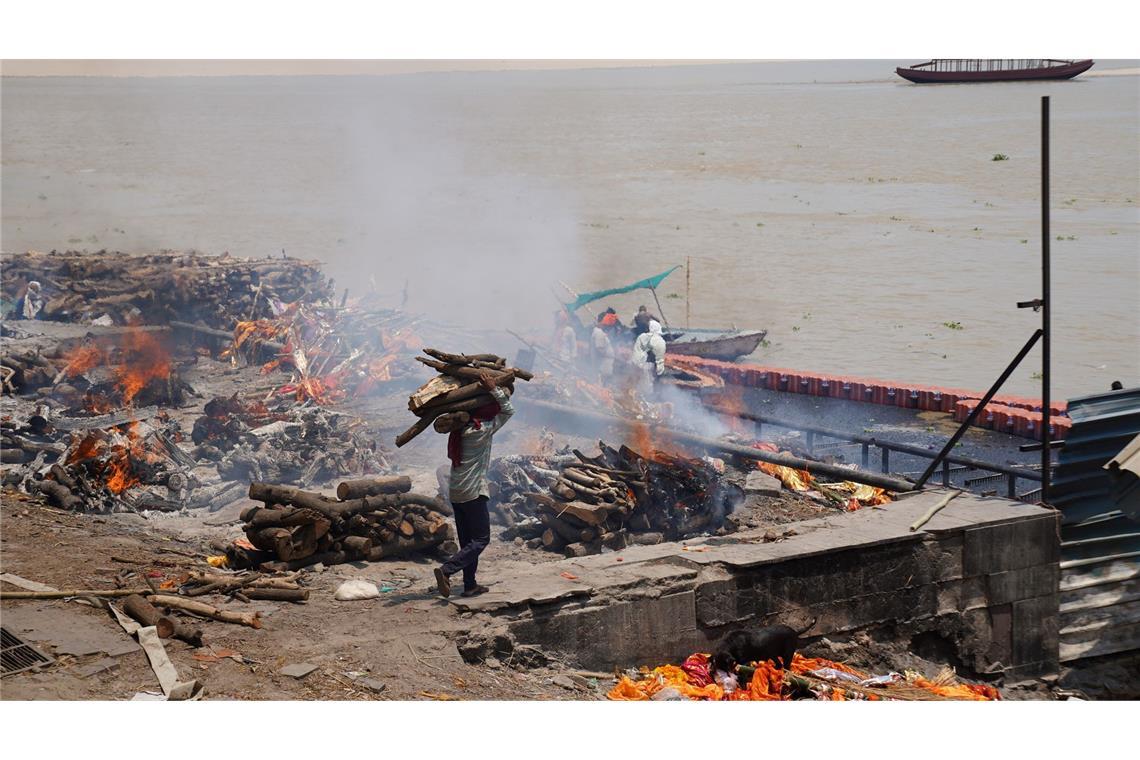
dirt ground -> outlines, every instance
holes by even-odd
[[[262,602],[218,606],[260,610],[264,623],[260,630],[212,621],[200,623],[208,646],[198,651],[176,639],[164,643],[182,679],[198,678],[210,699],[302,700],[307,699],[590,699],[602,697],[609,684],[583,678],[572,690],[551,684],[551,677],[569,669],[515,670],[507,663],[465,664],[452,640],[471,623],[433,592],[430,561],[337,565],[306,576],[311,595],[305,604]],[[117,576],[130,588],[144,585],[138,574],[147,572],[155,583],[178,577],[190,567],[200,567],[209,549],[200,543],[173,538],[132,515],[86,516],[63,512],[8,491],[1,506],[3,571],[63,589],[114,589]],[[3,699],[128,699],[140,691],[158,691],[158,685],[144,654],[138,650],[116,657],[110,669],[83,677],[87,667],[109,659],[101,652],[80,656],[60,654],[55,665],[42,672],[14,674],[1,682]],[[82,638],[86,632],[127,639],[108,612],[74,601],[4,600],[3,623],[35,643],[50,654],[54,627],[70,627],[70,635]],[[390,590],[373,600],[337,603],[332,597],[337,585],[347,578],[367,578]],[[279,674],[282,666],[307,662],[319,668],[301,680]],[[489,565],[513,553],[513,546],[494,543],[485,556]],[[211,654],[233,649],[243,662]],[[36,633],[19,630],[27,620]]]

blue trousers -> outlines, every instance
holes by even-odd
[[[477,586],[476,577],[479,556],[488,545],[490,540],[490,525],[487,496],[481,496],[474,500],[452,504],[460,548],[458,552],[446,560],[442,567],[442,571],[449,576],[462,570],[464,590],[472,590]]]

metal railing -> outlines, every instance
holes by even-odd
[[[890,452],[934,460],[939,453],[910,444],[882,440],[872,437],[779,419],[768,416],[730,410],[708,404],[709,411],[755,423],[755,436],[760,439],[764,425],[797,431],[804,433],[807,452],[813,453],[820,439],[833,439],[861,446],[861,468],[868,471],[871,466],[871,448],[877,449],[880,471],[886,474],[890,473]],[[1018,500],[1017,483],[1019,479],[1039,483],[1042,479],[1041,474],[1029,469],[989,463],[967,457],[948,455],[941,460],[940,478],[944,486],[950,486],[951,474],[971,470],[995,473],[984,480],[1004,478],[1006,482],[1006,497]]]

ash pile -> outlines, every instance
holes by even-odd
[[[580,556],[624,548],[630,543],[653,544],[726,528],[726,516],[744,500],[744,490],[725,476],[723,462],[658,451],[645,456],[624,445],[615,449],[599,441],[599,455],[590,457],[575,449],[571,456],[549,457],[525,456],[501,457],[493,461],[489,477],[492,489],[491,512],[504,527],[504,538],[522,537],[530,547],[562,552],[568,556]]]
[[[227,330],[240,321],[274,316],[274,310],[283,304],[333,298],[335,286],[321,273],[319,262],[293,259],[243,259],[187,253],[165,252],[136,256],[115,252],[28,252],[4,257],[0,288],[6,300],[16,304],[13,317],[100,325],[167,324],[176,319]]]
[[[296,405],[278,402],[271,408],[258,399],[243,400],[236,394],[230,397],[217,397],[206,403],[202,415],[195,420],[191,433],[192,455],[199,462],[215,462],[218,476],[225,481],[267,481],[304,487],[342,477],[389,472],[390,467],[367,424],[352,416],[337,413],[312,404]]]

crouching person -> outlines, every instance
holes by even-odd
[[[483,372],[478,382],[493,396],[494,401],[467,414],[461,413],[450,418],[441,432],[448,432],[448,457],[450,461],[449,496],[453,509],[460,549],[434,571],[439,593],[444,597],[451,596],[450,576],[462,570],[463,586],[462,596],[468,597],[487,592],[487,588],[478,584],[476,578],[479,556],[490,542],[490,522],[488,509],[489,491],[486,477],[491,459],[492,437],[514,413],[508,389],[496,387],[492,373]]]

